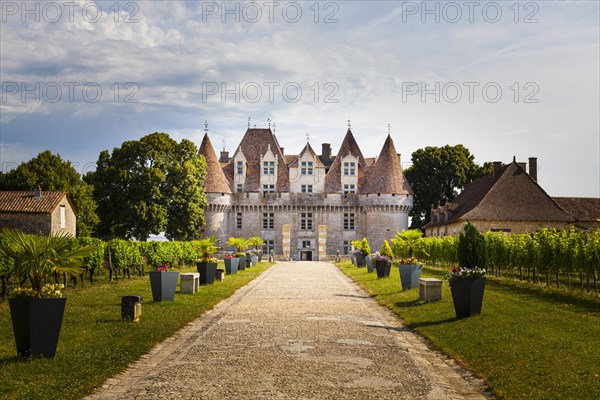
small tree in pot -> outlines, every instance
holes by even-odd
[[[201,260],[197,264],[197,269],[200,274],[200,285],[212,284],[214,282],[217,268],[217,259],[212,256],[217,252],[218,248],[216,245],[217,240],[214,236],[196,241],[196,249]]]
[[[382,278],[389,277],[390,272],[393,258],[392,250],[387,241],[388,240],[384,240],[382,247],[379,253],[376,253],[375,258],[377,274],[378,278]]]
[[[262,251],[258,247],[262,247],[265,242],[262,238],[256,236],[254,237],[250,237],[247,242],[248,245],[253,246],[256,251],[253,253],[255,253],[257,257],[259,262],[262,261]]]
[[[422,237],[423,234],[421,230],[416,229],[414,230],[402,230],[402,232],[397,232],[396,237],[392,240],[395,256],[400,260],[398,265],[402,288],[404,290],[408,290],[412,288],[416,288],[422,271],[422,265],[418,262],[416,257],[426,254],[424,248]]]
[[[48,285],[42,286],[42,281],[52,273],[80,273],[86,257],[90,256],[93,250],[91,246],[78,247],[70,234],[62,233],[54,236],[32,235],[25,234],[21,231],[5,229],[3,233],[3,239],[0,245],[0,257],[12,258],[14,265],[14,273],[22,279],[29,279],[32,285],[32,289],[20,288],[14,290],[9,302],[18,355],[25,357],[44,357],[53,358],[55,354],[66,303],[66,298],[62,296],[62,285]]]
[[[236,249],[235,257],[239,259],[239,264],[238,266],[239,270],[244,271],[246,267],[246,257],[245,250],[249,247],[246,239],[242,237],[230,237],[226,243],[229,246],[234,246]]]
[[[485,255],[485,239],[470,222],[468,223],[459,237],[458,248],[458,257],[459,267],[453,269],[447,276],[450,285],[455,311],[458,318],[465,317],[481,313],[482,304],[485,285],[485,268],[486,264]]]
[[[370,255],[371,251],[367,238],[363,238],[362,240],[352,241],[351,244],[360,252],[352,252],[356,260],[356,266],[361,267],[366,266],[366,257]]]

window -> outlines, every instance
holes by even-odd
[[[302,248],[309,249],[307,248],[311,248],[311,241],[309,240],[303,240],[302,243]]]
[[[263,174],[266,175],[274,175],[275,167],[275,162],[273,161],[267,161],[263,162]]]
[[[236,166],[238,176],[239,175],[243,175],[243,161],[237,161]]]
[[[263,213],[263,229],[268,230],[273,230],[274,228],[274,213]]]
[[[344,184],[343,186],[343,190],[344,194],[353,193],[357,192],[356,191],[356,188],[354,184]]]
[[[265,242],[262,247],[262,253],[265,254],[269,254],[271,250],[274,250],[274,240],[265,240]]]
[[[346,230],[355,230],[355,214],[353,213],[344,213],[343,225],[343,229]]]
[[[242,229],[242,213],[237,213],[236,216],[236,228],[238,229]]]
[[[356,163],[352,162],[344,162],[343,165],[344,169],[343,167],[344,176],[355,176],[356,174]]]
[[[243,185],[241,184],[237,184],[236,188],[236,192],[241,193],[243,190]]]
[[[275,193],[275,185],[269,184],[264,184],[262,187],[263,197],[265,197],[267,193]]]
[[[61,205],[60,208],[60,228],[62,229],[66,228],[66,209],[64,205]]]
[[[312,213],[301,213],[300,225],[300,229],[303,230],[312,230]]]
[[[350,241],[346,240],[344,240],[342,246],[342,254],[346,255],[347,254],[350,252]]]
[[[313,175],[313,162],[311,161],[302,161],[301,164],[301,175]]]
[[[301,185],[301,192],[303,193],[307,193],[312,194],[313,192],[313,185]]]

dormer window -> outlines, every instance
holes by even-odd
[[[302,161],[301,164],[301,175],[313,175],[313,162],[311,161]]]
[[[344,184],[343,186],[343,190],[344,194],[355,193],[356,191],[356,186],[353,184]]]
[[[266,175],[274,175],[275,173],[275,162],[273,161],[264,161],[263,164],[263,174]]]
[[[343,165],[343,172],[344,176],[355,176],[356,174],[356,163],[354,162],[344,162]]]
[[[236,166],[236,171],[238,175],[243,175],[243,161],[237,161]]]

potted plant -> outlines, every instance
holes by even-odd
[[[63,233],[54,236],[32,235],[24,234],[21,230],[3,229],[3,241],[0,244],[0,257],[11,258],[13,262],[15,275],[24,280],[30,279],[32,288],[18,288],[13,291],[9,300],[9,304],[18,355],[22,357],[42,357],[53,358],[55,354],[66,304],[66,298],[62,296],[62,285],[48,285],[42,286],[42,280],[53,273],[80,273],[85,259],[92,253],[94,247],[88,246],[76,248],[71,234]]]
[[[262,252],[259,248],[259,246],[261,247],[265,243],[263,239],[255,236],[256,237],[250,237],[247,242],[248,245],[253,246],[255,250],[254,253],[257,257],[257,262],[260,262],[262,259]]]
[[[153,301],[157,302],[164,301],[173,301],[179,276],[179,272],[175,271],[169,271],[169,266],[165,262],[154,270],[149,272]]]
[[[459,318],[475,315],[481,313],[486,278],[485,276],[486,272],[485,267],[486,263],[485,256],[485,242],[483,237],[472,224],[468,223],[465,227],[464,232],[460,234],[458,245],[458,254],[459,268],[453,268],[447,276],[449,283],[456,315]]]
[[[389,276],[391,270],[392,258],[386,255],[384,255],[379,252],[375,253],[375,258],[377,275],[378,279],[384,278]]]
[[[352,252],[355,256],[356,262],[356,266],[361,267],[366,266],[366,258],[371,252],[369,244],[366,238],[362,238],[364,239],[351,242],[354,247],[356,247],[359,252]]]
[[[200,285],[205,285],[214,283],[218,262],[216,258],[212,257],[213,254],[217,252],[218,248],[216,245],[216,237],[209,237],[197,241],[197,250],[201,260],[197,264],[197,270],[200,275]]]
[[[247,240],[242,237],[230,237],[226,244],[230,246],[235,246],[236,250],[235,256],[239,259],[238,270],[244,271],[246,267],[246,255],[244,251],[248,248]]]
[[[375,271],[376,259],[376,254],[378,253],[371,253],[367,260],[367,272],[369,273],[373,273],[371,272]]]
[[[239,264],[239,258],[238,258],[234,255],[226,255],[224,259],[225,268],[228,275],[235,274],[237,273]]]
[[[422,235],[422,231],[418,229],[412,230],[402,230],[402,232],[397,232],[396,236],[392,241],[394,249],[394,253],[400,260],[398,265],[402,288],[404,290],[408,290],[412,288],[417,288],[419,280],[422,270],[422,266],[415,257],[419,254],[424,253]]]

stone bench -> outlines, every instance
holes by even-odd
[[[442,299],[442,281],[434,278],[419,278],[419,299],[427,302],[430,301],[436,301]]]
[[[194,293],[199,291],[200,281],[200,273],[185,273],[180,275],[180,293]]]

